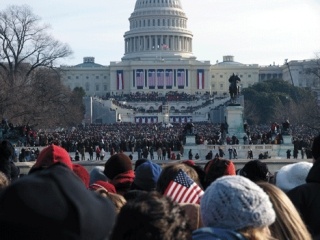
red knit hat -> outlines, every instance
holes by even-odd
[[[69,153],[63,148],[59,146],[52,144],[41,151],[37,159],[35,164],[33,165],[31,170],[43,168],[47,168],[55,164],[59,163],[63,164],[72,170],[73,169],[73,165]]]
[[[73,171],[79,178],[80,176],[80,178],[85,185],[87,189],[88,187],[89,189],[90,175],[86,168],[79,164],[73,164]]]
[[[89,186],[89,189],[94,191],[101,188],[105,189],[106,191],[112,193],[116,193],[115,187],[111,183],[104,181],[98,180],[100,181],[97,181]]]

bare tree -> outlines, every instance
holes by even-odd
[[[68,103],[67,97],[72,97],[72,94],[62,87],[59,79],[55,79],[60,75],[55,74],[55,65],[57,60],[70,56],[72,52],[69,46],[53,38],[49,33],[49,26],[41,23],[41,19],[32,12],[28,6],[17,6],[13,5],[0,12],[0,82],[1,86],[0,93],[0,115],[22,122],[38,119],[43,119],[44,115],[48,116],[49,107],[60,97],[64,101],[58,101],[59,104]],[[54,88],[50,81],[55,83]],[[66,98],[62,98],[65,94]]]
[[[12,5],[0,13],[0,38],[1,42],[0,55],[0,66],[4,72],[6,78],[13,86],[17,76],[18,78],[27,81],[30,74],[38,67],[44,67],[53,68],[56,60],[69,56],[72,52],[68,45],[60,42],[48,34],[49,29],[48,25],[41,24],[39,16],[34,15],[28,6],[16,6]]]

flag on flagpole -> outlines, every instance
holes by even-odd
[[[162,44],[162,49],[167,50],[165,49],[169,49],[169,46],[165,44]]]
[[[200,200],[204,193],[204,192],[187,174],[182,170],[180,168],[177,174],[174,179],[170,182],[167,188],[164,193],[165,196],[169,196],[170,197],[175,201],[179,203],[195,203],[199,204]]]

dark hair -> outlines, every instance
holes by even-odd
[[[129,201],[122,207],[118,216],[111,238],[113,240],[142,240],[140,239],[150,240],[190,239],[192,232],[186,215],[183,209],[175,202],[168,197],[163,196],[156,192],[147,192],[139,194],[137,198]]]
[[[319,160],[320,156],[320,135],[318,135],[318,136],[314,138],[312,145],[312,155],[315,160]]]
[[[18,178],[20,173],[20,169],[15,165],[13,161],[15,160],[16,156],[14,148],[12,144],[7,140],[2,140],[4,141],[0,141],[0,171],[1,171],[6,175],[10,182]]]

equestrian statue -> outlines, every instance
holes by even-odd
[[[239,88],[238,84],[241,80],[238,75],[235,75],[234,73],[230,76],[229,81],[230,85],[229,86],[229,90],[231,101],[232,103],[236,103],[236,99],[238,96],[240,92],[240,88]]]

